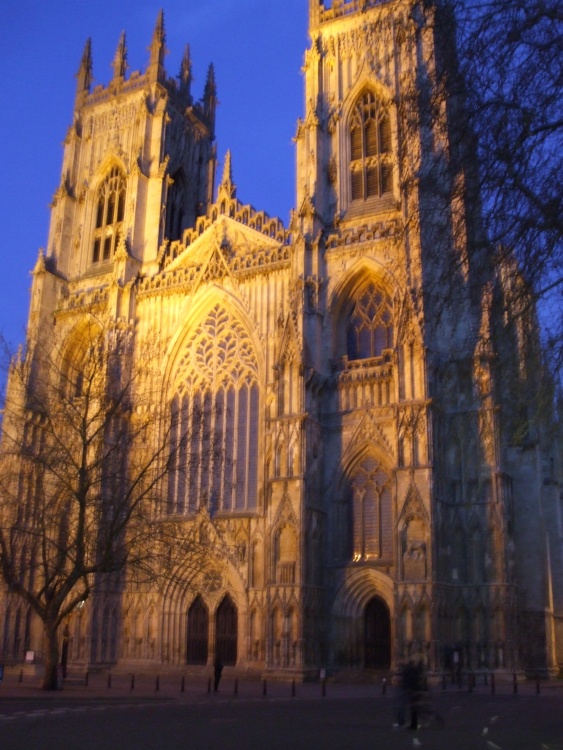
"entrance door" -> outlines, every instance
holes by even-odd
[[[225,596],[218,608],[216,615],[216,657],[219,657],[224,665],[235,665],[237,660],[237,652],[238,620],[236,607],[229,596]]]
[[[209,618],[208,609],[199,595],[190,607],[188,614],[187,655],[187,664],[207,664],[208,654],[208,640]]]
[[[384,601],[378,597],[374,597],[368,603],[365,610],[364,641],[365,665],[366,669],[389,669],[391,661],[391,638],[390,615],[388,608]]]

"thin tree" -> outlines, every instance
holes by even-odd
[[[158,371],[159,353],[148,344],[134,354],[130,331],[91,319],[69,335],[56,327],[43,331],[29,351],[16,357],[11,363],[0,440],[0,571],[9,595],[21,598],[40,619],[44,632],[45,689],[56,689],[59,658],[59,628],[72,611],[96,593],[115,593],[129,586],[146,587],[160,577],[173,578],[180,570],[184,581],[199,574],[209,556],[211,543],[216,557],[219,540],[200,533],[201,523],[189,524],[165,513],[166,478],[172,466],[177,467],[178,451],[188,451],[194,434],[180,434],[163,398],[162,380]],[[191,420],[191,430],[206,428],[205,414]],[[199,451],[190,462],[211,460]]]

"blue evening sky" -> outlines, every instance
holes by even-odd
[[[234,179],[240,199],[281,218],[286,225],[295,202],[295,153],[292,141],[303,106],[302,60],[307,45],[308,0],[77,0],[3,0],[0,30],[0,79],[3,102],[0,118],[0,213],[1,241],[0,332],[14,344],[23,341],[29,302],[30,275],[40,247],[47,245],[49,203],[60,181],[63,139],[72,119],[77,72],[86,39],[91,36],[95,84],[108,84],[112,74],[111,64],[122,29],[126,31],[129,71],[146,70],[149,46],[159,8],[164,9],[168,51],[166,66],[169,75],[177,76],[185,44],[190,44],[195,80],[191,90],[196,100],[202,96],[209,62],[214,62],[218,89],[217,138],[220,177],[225,151],[231,149]]]

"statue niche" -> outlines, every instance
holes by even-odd
[[[401,544],[403,568],[403,575],[404,579],[422,579],[427,577],[427,531],[425,522],[418,518],[412,518],[406,524],[402,532]]]

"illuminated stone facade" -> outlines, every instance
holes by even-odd
[[[538,433],[532,442],[512,442],[496,346],[509,351],[515,373],[522,373],[526,343],[523,338],[497,344],[504,324],[496,318],[494,300],[504,289],[500,275],[487,275],[480,245],[476,177],[468,143],[459,138],[463,106],[449,93],[446,73],[451,30],[430,3],[333,0],[329,6],[310,0],[310,46],[304,61],[306,111],[297,126],[297,198],[289,227],[238,200],[228,153],[215,196],[215,82],[211,69],[201,101],[192,99],[189,54],[184,58],[179,84],[168,78],[163,66],[164,26],[160,16],[153,36],[148,70],[125,78],[126,40],[120,39],[111,84],[91,90],[91,60],[88,46],[80,66],[74,121],[66,137],[61,184],[55,195],[47,251],[35,268],[29,327],[31,339],[42,321],[56,320],[71,328],[92,310],[129,328],[136,347],[155,329],[161,336],[163,396],[178,413],[207,398],[212,413],[225,415],[223,470],[185,477],[189,471],[172,471],[161,501],[167,512],[191,518],[202,509],[221,530],[234,553],[193,583],[177,581],[167,591],[127,592],[118,600],[88,602],[70,621],[70,662],[108,664],[211,664],[218,650],[226,663],[265,673],[316,675],[321,667],[337,670],[390,669],[411,655],[423,655],[432,670],[452,666],[456,650],[466,668],[554,668],[563,663],[563,590],[558,463]],[[8,654],[16,643],[41,651],[40,639],[24,632],[24,615],[14,635],[17,603],[11,603],[3,638]]]

